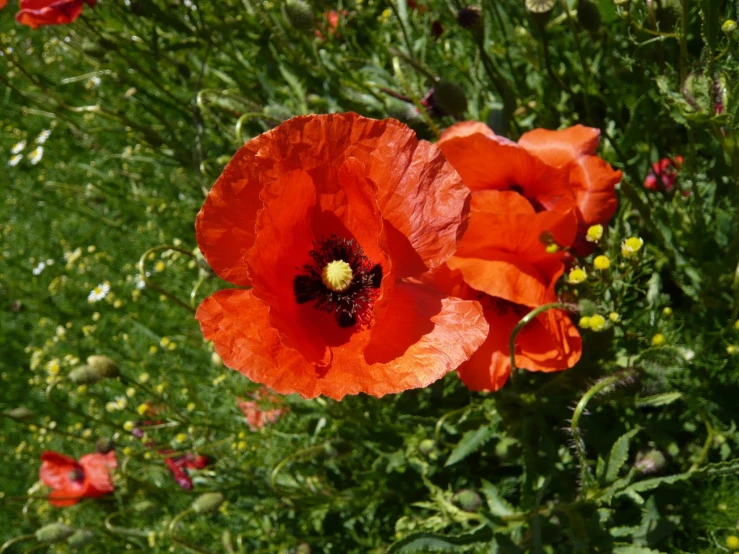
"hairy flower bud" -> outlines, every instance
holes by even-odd
[[[3,412],[6,415],[15,420],[19,421],[28,419],[33,417],[34,413],[26,407],[20,406],[19,407],[7,410]]]
[[[283,12],[285,18],[288,22],[295,30],[302,31],[308,30],[314,26],[314,18],[310,5],[302,0],[287,0],[284,5]]]
[[[87,358],[87,363],[94,373],[100,377],[100,379],[119,377],[120,373],[118,366],[110,357],[103,355],[92,355]]]
[[[100,437],[96,442],[96,451],[102,454],[106,454],[115,448],[115,444],[113,439],[109,437]]]
[[[63,541],[71,536],[76,531],[65,524],[57,522],[39,528],[35,533],[37,540],[42,543],[55,543]]]
[[[580,25],[586,30],[593,33],[597,32],[601,26],[601,15],[597,5],[589,0],[578,0],[577,5],[577,18]]]
[[[465,91],[457,84],[443,79],[434,84],[434,98],[436,103],[443,111],[455,116],[460,115],[466,111],[467,107],[467,101]]]
[[[427,456],[435,451],[436,446],[436,442],[432,439],[424,439],[419,443],[418,448],[419,452]]]
[[[81,549],[91,543],[95,537],[94,533],[88,530],[77,530],[67,539],[67,543],[70,549],[73,550]]]
[[[454,495],[453,500],[464,512],[477,512],[480,508],[482,504],[481,498],[475,491],[468,489],[462,489]]]
[[[198,514],[203,514],[217,511],[224,502],[224,496],[220,493],[205,493],[201,495],[192,503],[191,507],[194,512]]]

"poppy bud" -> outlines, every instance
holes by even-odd
[[[457,23],[463,28],[472,31],[477,31],[481,29],[481,13],[479,8],[474,6],[469,6],[459,10],[457,14]]]
[[[529,13],[535,25],[541,29],[543,29],[549,18],[552,10],[556,4],[556,0],[525,0],[525,6]]]
[[[578,309],[579,313],[583,316],[591,316],[597,313],[598,310],[596,304],[590,300],[586,299],[582,299],[578,304]]]
[[[387,110],[388,116],[411,126],[422,121],[422,116],[415,106],[402,101],[393,99],[387,103]]]
[[[637,454],[637,457],[634,466],[635,469],[642,474],[651,474],[659,472],[666,465],[666,459],[663,453],[655,449],[650,450],[650,451]]]
[[[91,531],[87,530],[77,530],[67,539],[67,543],[70,549],[74,550],[83,548],[92,542],[95,536]]]
[[[4,411],[3,413],[13,419],[19,421],[28,419],[33,417],[34,413],[26,407],[22,406],[15,408]]]
[[[138,513],[145,513],[153,511],[156,506],[155,503],[149,500],[143,500],[136,503],[132,505],[132,510]]]
[[[471,512],[476,512],[480,509],[482,502],[480,496],[475,491],[468,489],[464,489],[454,494],[453,500],[463,511],[473,513]]]
[[[581,27],[590,32],[593,33],[597,32],[601,26],[601,16],[597,5],[589,0],[578,0],[577,7],[577,17]]]
[[[58,523],[53,523],[40,528],[35,533],[37,540],[42,543],[56,543],[65,540],[74,534],[75,530],[62,523],[56,522]]]
[[[465,92],[460,86],[455,83],[442,79],[435,84],[434,89],[434,98],[437,105],[440,109],[452,115],[456,116],[461,114],[467,110],[467,101]]]
[[[422,454],[427,456],[435,450],[436,446],[436,442],[432,439],[424,439],[418,444],[418,449]]]
[[[729,34],[733,33],[737,28],[737,23],[736,21],[731,19],[726,19],[728,20],[725,20],[721,27],[721,29],[724,33]]]
[[[294,29],[300,31],[308,30],[314,26],[314,18],[310,5],[302,0],[288,0],[284,5],[283,14],[285,18]]]
[[[87,358],[87,364],[99,379],[112,378],[117,378],[120,374],[118,366],[110,357],[103,355],[92,355]]]
[[[93,384],[101,380],[97,375],[95,375],[90,367],[86,365],[80,365],[72,370],[67,377],[74,383],[80,385]]]
[[[216,512],[224,502],[224,496],[220,493],[204,493],[197,498],[191,505],[192,510],[197,514],[202,514]]]
[[[102,437],[97,440],[96,445],[96,449],[98,453],[102,454],[106,454],[115,448],[115,444],[112,438],[106,437]]]

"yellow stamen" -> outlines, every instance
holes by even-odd
[[[351,284],[353,278],[353,274],[350,264],[342,260],[335,260],[326,265],[322,272],[322,282],[326,287],[335,292],[341,292],[347,289]]]

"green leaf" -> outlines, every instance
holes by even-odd
[[[428,552],[460,552],[467,551],[468,547],[483,542],[489,542],[492,538],[492,533],[489,528],[483,526],[472,532],[467,534],[454,536],[445,536],[440,534],[428,532],[422,532],[414,533],[405,537],[394,543],[387,549],[386,554],[420,554]]]
[[[654,407],[668,405],[682,398],[682,393],[675,391],[641,398],[636,401],[636,407]]]
[[[493,515],[500,516],[506,516],[517,515],[518,513],[515,508],[502,497],[495,486],[486,480],[482,480],[482,489],[481,489],[486,500],[490,511]]]
[[[617,439],[611,449],[605,471],[604,479],[606,483],[610,483],[616,480],[620,470],[628,458],[630,442],[633,437],[641,430],[637,427],[629,431]]]
[[[485,425],[477,429],[465,433],[460,441],[453,450],[444,466],[450,466],[464,459],[476,451],[495,434],[489,425]]]

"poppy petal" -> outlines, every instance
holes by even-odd
[[[570,172],[570,183],[576,198],[577,206],[581,214],[581,219],[586,227],[599,223],[604,224],[608,222],[614,214],[617,208],[618,202],[614,187],[622,180],[622,172],[614,170],[606,161],[596,156],[588,156],[580,159],[572,168]]]
[[[78,491],[62,488],[58,488],[49,493],[48,499],[51,504],[56,507],[68,507],[77,504],[82,498],[82,494]]]
[[[539,210],[566,210],[574,205],[575,199],[569,184],[567,170],[556,168],[545,163],[514,142],[498,136],[480,132],[461,136],[457,134],[443,135],[438,144],[444,154],[461,176],[464,182],[472,191],[489,190],[517,190]]]
[[[52,451],[44,451],[41,456],[42,462],[39,475],[42,482],[47,486],[54,489],[65,486],[70,480],[70,473],[80,467],[74,459]]]
[[[77,19],[81,13],[84,5],[84,0],[21,0],[20,5],[20,10],[16,15],[16,20],[21,24],[29,26],[36,30],[39,26],[48,25],[69,24]]]
[[[333,363],[327,368],[317,368],[296,351],[281,344],[278,332],[268,324],[268,308],[249,291],[224,290],[216,293],[201,304],[196,315],[205,337],[214,341],[216,350],[226,365],[280,393],[286,394],[296,392],[306,398],[312,398],[322,394],[338,400],[347,394],[365,393],[380,396],[430,384],[468,358],[485,338],[487,327],[478,304],[446,297],[426,287],[408,284],[398,284],[382,321],[377,323],[372,331],[375,342],[365,358],[364,353],[368,331],[354,334],[349,342],[333,349]],[[394,335],[398,335],[386,348],[379,342]]]
[[[584,155],[594,155],[598,147],[600,138],[600,130],[582,125],[576,125],[565,129],[556,131],[543,129],[536,129],[523,134],[518,141],[520,145],[546,163],[558,167],[564,167]]]
[[[95,453],[86,455],[81,457],[79,462],[83,469],[86,481],[93,490],[91,495],[97,496],[113,492],[114,488],[110,472],[118,467],[117,459],[114,452],[111,451],[106,454]]]

